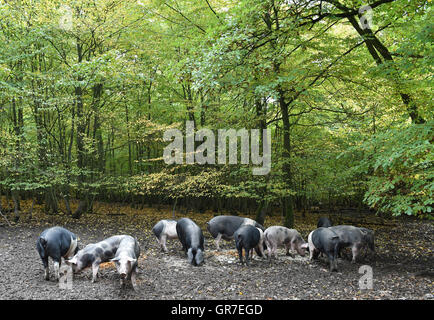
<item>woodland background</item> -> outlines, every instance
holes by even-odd
[[[294,226],[294,210],[302,212],[324,208],[330,211],[355,208],[360,211],[371,209],[384,216],[408,215],[432,219],[434,176],[432,80],[433,72],[433,15],[431,1],[411,0],[326,0],[320,1],[290,0],[176,0],[72,0],[68,1],[44,0],[0,0],[0,195],[3,199],[2,212],[11,212],[15,220],[19,219],[23,200],[43,206],[47,215],[62,213],[77,219],[93,210],[95,201],[127,203],[135,207],[168,205],[184,210],[249,213],[262,223],[269,211],[281,210],[286,226]],[[185,130],[185,120],[194,121],[196,129],[245,128],[270,129],[272,134],[272,170],[267,176],[253,176],[249,165],[166,165],[162,159],[163,149],[169,143],[162,140],[163,132],[171,127]],[[359,9],[368,3],[372,9],[372,22],[366,27]]]

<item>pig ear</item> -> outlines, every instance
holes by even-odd
[[[77,257],[75,256],[70,259],[68,260],[65,260],[65,262],[67,265],[76,264],[77,262]]]
[[[128,258],[128,261],[132,262],[130,263],[135,263],[137,260],[138,259]]]
[[[368,234],[367,230],[364,230],[360,229],[361,233],[365,236]]]
[[[116,257],[110,260],[111,261],[113,262],[117,262],[121,259],[118,257]]]

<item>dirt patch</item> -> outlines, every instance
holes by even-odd
[[[395,226],[376,226],[376,254],[369,253],[358,263],[352,264],[348,256],[338,260],[339,272],[329,273],[326,259],[310,262],[307,257],[287,256],[282,248],[278,252],[278,257],[270,262],[266,259],[254,255],[250,268],[240,264],[233,242],[223,242],[222,251],[216,251],[214,242],[204,225],[213,216],[197,215],[192,217],[203,228],[205,236],[205,264],[199,267],[190,266],[178,240],[168,240],[168,253],[161,252],[150,228],[160,219],[171,217],[169,211],[158,216],[135,215],[113,216],[86,215],[78,221],[63,217],[35,217],[30,221],[12,226],[0,225],[0,299],[432,299],[434,291],[432,285],[434,228],[432,223],[419,221],[402,223],[395,221]],[[101,265],[98,281],[91,284],[91,269],[74,275],[72,290],[60,289],[58,283],[54,281],[53,265],[50,259],[50,282],[43,279],[43,267],[35,247],[37,237],[44,229],[54,225],[61,225],[78,234],[80,248],[115,234],[127,233],[138,238],[142,251],[139,261],[138,293],[133,292],[131,284],[121,291],[118,275],[112,262]],[[358,271],[363,263],[373,267],[374,289],[360,291],[358,283],[361,276]],[[306,240],[309,231],[315,228],[313,217],[312,221],[296,219],[296,227]],[[270,218],[265,227],[282,222]]]

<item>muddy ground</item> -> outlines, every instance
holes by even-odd
[[[124,214],[120,208],[116,214],[89,214],[77,221],[63,216],[33,216],[10,227],[0,216],[0,299],[269,299],[433,299],[433,262],[434,226],[432,222],[391,220],[384,221],[375,217],[372,223],[367,220],[357,222],[376,231],[376,254],[369,253],[356,264],[350,263],[350,256],[345,256],[338,261],[339,272],[329,273],[326,260],[309,262],[308,257],[286,256],[284,250],[280,249],[278,258],[270,263],[265,259],[255,256],[250,267],[239,265],[233,242],[223,242],[222,251],[216,252],[214,242],[204,225],[213,215],[188,214],[203,228],[205,237],[205,265],[198,267],[189,265],[178,241],[168,240],[169,253],[160,252],[156,239],[151,233],[151,228],[158,220],[171,217],[170,209],[151,214]],[[53,225],[62,225],[78,235],[80,248],[115,234],[129,234],[138,238],[142,249],[142,254],[139,260],[138,293],[133,292],[131,284],[122,290],[114,265],[107,263],[100,268],[98,282],[91,283],[91,270],[86,270],[74,276],[72,289],[60,289],[54,278],[52,261],[50,260],[50,281],[44,280],[42,263],[35,248],[36,239],[42,230]],[[359,280],[362,275],[357,272],[362,264],[373,267],[373,290],[359,289]],[[296,217],[296,227],[306,240],[309,231],[314,229],[318,215],[312,215],[307,218]],[[281,217],[267,218],[265,227],[281,223]],[[349,222],[341,217],[341,223]]]

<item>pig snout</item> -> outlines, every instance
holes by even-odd
[[[129,261],[122,261],[119,263],[118,272],[122,278],[124,278],[126,277],[128,273],[130,268],[129,265]]]
[[[309,246],[307,242],[300,244],[297,248],[297,253],[298,251],[299,255],[304,257],[306,253],[306,250],[309,250]]]

